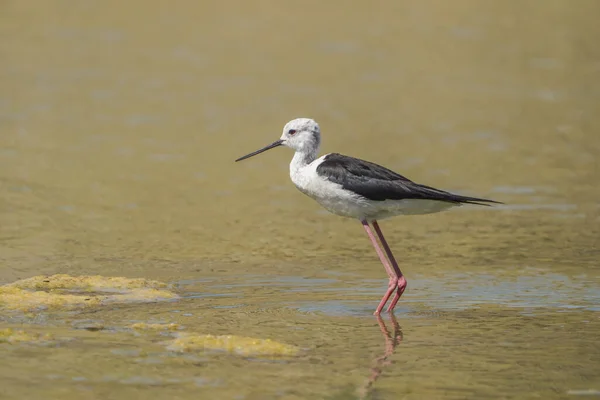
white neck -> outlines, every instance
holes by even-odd
[[[290,164],[290,174],[293,175],[297,172],[302,168],[308,165],[314,161],[317,157],[317,153],[318,149],[312,149],[309,151],[296,151]]]

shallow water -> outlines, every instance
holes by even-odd
[[[514,2],[438,1],[417,3],[400,1],[373,4],[250,2],[220,3],[103,2],[3,2],[0,11],[0,285],[40,274],[98,275],[153,279],[173,284],[179,300],[145,303],[121,303],[75,309],[0,312],[0,328],[24,333],[0,344],[0,398],[125,399],[147,396],[154,398],[292,399],[309,398],[348,399],[576,398],[600,395],[600,138],[600,61],[597,1]],[[284,122],[298,116],[312,116],[322,125],[324,152],[337,151],[375,161],[428,185],[506,202],[495,208],[462,207],[442,214],[392,219],[381,224],[409,282],[396,311],[397,326],[388,314],[378,321],[371,314],[386,287],[386,276],[358,222],[329,215],[291,186],[286,169],[292,153],[282,148],[238,164],[232,160],[277,139]],[[167,344],[178,334],[241,336],[275,341],[300,348],[296,356],[270,357],[211,351],[176,352]],[[136,324],[176,324],[177,330],[132,330]]]

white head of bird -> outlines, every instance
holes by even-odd
[[[288,122],[284,127],[280,139],[269,145],[263,148],[239,158],[235,162],[240,161],[251,157],[273,148],[281,146],[285,146],[294,150],[298,153],[301,153],[313,158],[318,154],[321,140],[320,133],[320,128],[317,122],[309,118],[298,118]]]
[[[282,144],[298,152],[309,153],[318,153],[321,139],[320,136],[320,128],[317,122],[308,118],[297,118],[287,123],[284,127],[280,140],[283,140]]]

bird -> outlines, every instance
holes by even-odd
[[[459,195],[414,182],[406,177],[375,163],[337,153],[329,153],[318,157],[321,141],[321,132],[319,124],[311,118],[296,118],[285,124],[280,139],[260,149],[239,158],[235,162],[241,161],[277,147],[286,146],[295,151],[289,167],[290,179],[301,192],[315,200],[328,211],[339,216],[356,219],[360,221],[389,277],[388,287],[383,297],[375,310],[374,315],[379,315],[394,292],[394,296],[386,310],[391,313],[407,287],[407,282],[387,242],[379,225],[379,220],[401,215],[419,215],[435,213],[466,204],[487,206],[503,203],[493,200]],[[378,236],[381,246],[377,243]]]

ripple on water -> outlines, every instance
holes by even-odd
[[[494,304],[533,310],[537,308],[554,308],[571,309],[578,308],[591,310],[600,306],[600,292],[599,287],[583,280],[576,281],[564,275],[551,273],[536,275],[523,275],[509,280],[487,274],[470,275],[466,274],[458,274],[442,279],[413,279],[411,282],[416,298],[409,298],[404,301],[422,301],[424,297],[428,298],[428,304],[440,309],[464,309],[481,304]]]
[[[508,278],[487,274],[460,274],[446,275],[442,278],[412,278],[409,283],[410,291],[405,294],[395,310],[397,314],[421,310],[423,306],[439,310],[462,310],[490,305],[520,308],[523,313],[535,314],[536,310],[551,308],[564,311],[576,309],[600,311],[600,288],[595,282],[588,280],[584,277],[572,278],[560,274],[548,273],[549,274],[522,275],[515,278]],[[379,280],[368,280],[363,283],[370,287],[361,290],[352,288],[351,293],[366,297],[364,301],[357,300],[355,296],[347,300],[342,299],[333,301],[291,302],[288,306],[307,312],[320,312],[330,315],[371,315],[376,302],[388,287]],[[347,290],[322,287],[311,287],[311,291],[330,291],[347,292]]]
[[[520,308],[526,313],[535,313],[535,309],[550,308],[565,310],[580,309],[596,311],[600,310],[600,287],[597,282],[584,275],[574,277],[553,273],[545,273],[532,269],[524,269],[519,276],[462,273],[446,274],[442,277],[410,278],[409,288],[396,308],[396,313],[406,313],[422,310],[423,306],[440,310],[461,310],[488,305],[495,305]],[[346,315],[350,316],[371,315],[374,308],[387,287],[387,282],[381,279],[361,280],[359,285],[352,281],[355,277],[343,276],[332,278],[310,278],[299,276],[248,275],[230,282],[219,279],[207,279],[183,281],[177,284],[183,289],[185,298],[229,298],[243,299],[247,296],[246,290],[259,287],[266,288],[271,292],[279,292],[293,297],[303,293],[319,294],[319,300],[303,301],[279,299],[278,303],[305,312],[320,312],[330,315]],[[238,307],[238,303],[214,305],[221,308]],[[236,288],[235,293],[229,290]]]
[[[492,192],[498,193],[511,194],[528,194],[549,193],[554,193],[555,189],[548,187],[521,186],[497,186],[492,188]]]

